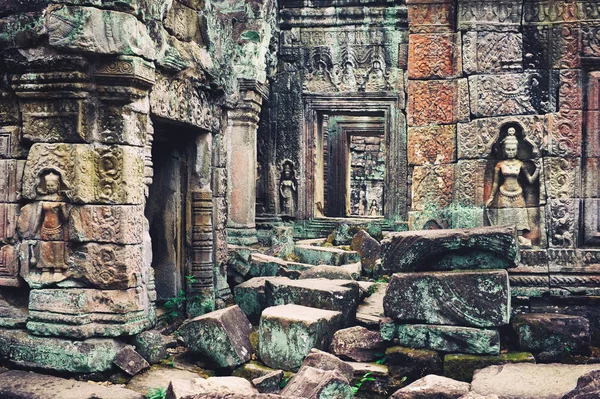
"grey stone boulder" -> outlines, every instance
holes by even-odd
[[[301,273],[298,279],[300,280],[322,278],[332,280],[353,280],[353,276],[351,272],[348,271],[341,266],[337,266],[319,265],[311,268],[302,272]]]
[[[253,379],[252,383],[257,389],[261,393],[273,393],[277,394],[280,390],[280,385],[284,376],[283,370],[277,370],[263,376]]]
[[[0,373],[0,398],[7,399],[102,399],[145,399],[144,395],[131,390],[120,387],[99,385],[30,372],[16,370]]]
[[[234,298],[236,303],[249,319],[253,323],[258,324],[262,312],[265,308],[269,307],[265,293],[266,280],[273,281],[281,280],[284,281],[289,281],[288,277],[256,277],[239,284],[234,289]]]
[[[471,384],[472,391],[481,395],[497,394],[500,399],[560,399],[575,388],[580,377],[594,370],[600,370],[600,364],[580,365],[554,364],[539,364],[521,363],[492,366],[476,371]]]
[[[418,349],[429,349],[442,352],[453,353],[466,353],[488,355],[498,355],[500,351],[500,340],[498,330],[482,329],[478,329],[465,327],[430,325],[416,325],[398,325],[396,331],[396,336],[400,345],[406,347]]]
[[[287,370],[297,370],[301,365],[303,360],[310,352],[312,348],[325,349],[329,347],[333,333],[341,327],[342,319],[342,313],[291,304],[271,307],[264,310],[262,314],[259,326],[259,345],[258,354],[263,363],[272,368]]]
[[[374,274],[378,265],[377,260],[381,258],[381,244],[375,239],[365,230],[359,230],[353,237],[350,245],[351,249],[355,251],[360,255],[362,270],[368,277]]]
[[[470,391],[470,384],[453,380],[448,378],[432,374],[424,377],[403,388],[400,389],[390,396],[390,399],[457,399],[466,394]]]
[[[272,228],[271,237],[271,247],[266,251],[266,255],[270,255],[279,257],[284,258],[294,252],[293,227],[287,226],[276,226]]]
[[[336,371],[350,381],[353,377],[354,371],[353,367],[332,354],[313,348],[303,362],[301,367],[312,367],[328,371]]]
[[[564,395],[562,399],[585,399],[600,398],[600,370],[594,370],[580,377],[577,382],[576,388],[570,392]]]
[[[258,394],[257,390],[250,382],[245,379],[237,377],[211,377],[207,378],[197,378],[193,380],[184,379],[171,381],[167,390],[166,399],[209,399],[228,398],[234,395],[241,395],[245,398],[248,395]]]
[[[508,274],[505,270],[495,270],[493,271],[471,271],[400,273],[394,274],[389,283],[383,302],[385,315],[398,321],[445,325],[452,325],[483,328],[501,326],[509,323],[510,317],[510,294]]]
[[[390,274],[400,272],[435,271],[490,269],[503,269],[516,267],[519,260],[519,250],[516,232],[513,226],[490,226],[467,229],[451,229],[408,231],[388,234],[382,241],[382,259],[381,274]]]
[[[331,351],[334,355],[360,362],[367,362],[375,360],[383,351],[386,346],[381,337],[379,331],[372,331],[360,326],[356,326],[336,331],[333,336],[331,344]]]
[[[131,376],[135,375],[150,368],[150,364],[138,353],[131,346],[127,346],[122,349],[117,354],[113,362],[117,366],[122,370]]]
[[[348,379],[336,370],[324,370],[308,366],[303,366],[296,375],[292,378],[281,392],[281,396],[285,398],[292,398],[296,399],[300,398],[313,399],[329,399],[333,398],[340,399],[349,399],[353,397],[353,393]]]
[[[524,351],[529,351],[542,361],[560,360],[564,355],[573,354],[583,354],[588,353],[591,339],[589,322],[585,317],[560,314],[542,313],[532,313],[534,314],[518,315],[513,318],[512,325],[517,335],[520,349]]]
[[[156,364],[167,358],[168,355],[165,337],[161,333],[156,330],[147,330],[133,337],[132,343],[134,344],[137,352],[138,353],[151,364]]]
[[[246,316],[237,305],[212,312],[187,321],[178,330],[187,348],[192,351],[203,355],[218,367],[235,367],[250,360],[253,352],[249,337],[252,331],[252,325]]]
[[[460,397],[459,399],[500,399],[497,395],[493,394],[485,395],[481,395],[474,392],[469,392],[469,393],[465,395]]]

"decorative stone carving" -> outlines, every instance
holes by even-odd
[[[211,132],[217,132],[220,127],[220,117],[215,107],[215,104],[211,102],[206,92],[197,87],[188,80],[170,80],[165,77],[159,76],[157,81],[150,94],[150,103],[152,113],[160,117],[185,123],[198,127]],[[187,101],[180,101],[183,97]]]
[[[455,202],[463,205],[470,206],[468,205],[480,206],[484,204],[484,182],[486,166],[486,160],[459,160],[456,166],[455,180],[454,197]]]
[[[458,10],[458,30],[464,30],[487,31],[513,31],[518,32],[521,24],[522,8],[522,0],[504,0],[500,1],[478,0],[460,0]]]
[[[521,72],[523,68],[522,37],[521,33],[501,32],[465,32],[463,35],[463,68],[465,73],[470,74],[512,72]]]
[[[443,208],[449,206],[452,201],[452,191],[454,179],[454,164],[446,164],[444,165],[435,165],[415,166],[413,171],[412,194],[412,210],[423,210],[429,206],[436,205]]]
[[[420,165],[428,163],[437,164],[450,163],[455,160],[456,148],[456,125],[430,125],[422,127],[409,127],[408,132],[408,158],[409,164],[416,165]]]
[[[546,189],[548,198],[560,199],[569,198],[575,198],[579,197],[580,189],[580,160],[571,158],[546,157],[544,161],[546,185]]]
[[[4,187],[0,192],[0,202],[18,202],[21,198],[21,193],[19,189],[20,183],[23,179],[23,173],[25,162],[23,161],[11,159],[5,160],[0,159],[0,187]]]
[[[456,10],[455,2],[450,0],[433,0],[429,1],[407,0],[408,10],[409,31],[412,33],[428,33],[453,32]]]
[[[549,246],[564,248],[574,247],[576,243],[577,223],[579,212],[579,201],[574,199],[565,198],[556,200],[552,199],[548,201],[548,242]]]
[[[21,283],[18,277],[20,269],[19,258],[19,251],[12,245],[0,242],[0,287],[4,286],[13,287],[18,287]]]
[[[587,58],[600,58],[600,23],[596,21],[592,23],[582,23],[581,28],[581,56]]]
[[[462,58],[460,48],[460,34],[411,34],[409,43],[408,75],[410,79],[449,78],[454,77],[458,77],[462,75]]]
[[[583,79],[583,71],[576,69],[560,70],[559,98],[558,96],[559,111],[566,111],[579,110],[583,109],[583,90],[584,86]]]
[[[451,124],[461,121],[465,121],[469,118],[468,101],[468,87],[466,79],[458,79],[456,80],[432,81],[409,81],[408,86],[408,124],[411,126],[421,126],[429,124]]]
[[[21,111],[23,119],[23,138],[35,142],[83,142],[91,139],[93,127],[91,123],[90,124],[92,108],[89,101],[72,99],[61,99],[59,102],[54,99],[46,99],[44,100],[28,101],[24,99],[21,103]]]
[[[291,161],[287,160],[282,163],[279,187],[280,205],[280,213],[283,218],[294,218],[296,215],[296,206],[297,184],[294,165]]]
[[[16,126],[4,126],[0,128],[0,159],[5,158],[18,158],[21,154],[20,144],[21,138],[21,129]],[[3,117],[0,110],[0,119],[4,118]]]
[[[523,21],[527,24],[544,24],[560,22],[568,22],[577,20],[579,18],[577,9],[579,5],[575,1],[563,0],[542,0],[538,1],[525,1],[523,9]]]
[[[572,110],[570,111],[563,111],[548,115],[548,146],[547,150],[550,155],[565,157],[576,157],[581,156],[582,126],[582,121],[583,117],[581,111]]]

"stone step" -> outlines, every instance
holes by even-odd
[[[487,271],[422,272],[418,273],[397,273],[392,276],[383,301],[386,316],[398,321],[445,325],[452,325],[483,328],[501,326],[509,323],[510,317],[510,294],[508,274],[505,270]]]
[[[387,234],[381,243],[382,263],[380,274],[390,274],[400,272],[464,270],[475,269],[502,269],[516,267],[519,259],[519,249],[514,228],[506,226],[490,226],[467,229],[448,229],[412,231]]]
[[[521,363],[491,366],[475,372],[471,386],[474,392],[483,395],[496,394],[501,399],[562,399],[564,395],[576,388],[578,378],[591,371],[600,369],[600,364],[580,365],[554,364],[535,364]],[[598,396],[586,396],[591,399]]]
[[[259,357],[266,365],[275,369],[292,370],[298,369],[312,348],[323,349],[328,349],[332,336],[342,325],[342,316],[341,312],[318,309],[302,306],[290,304],[270,307],[262,312],[259,327]]]
[[[300,262],[315,265],[330,265],[339,266],[345,264],[360,262],[360,255],[354,251],[347,251],[333,247],[325,247],[310,245],[296,245],[294,249],[294,254],[299,257]]]
[[[368,327],[372,327],[379,326],[381,322],[385,317],[383,304],[383,300],[387,289],[388,283],[375,283],[373,288],[371,288],[372,294],[365,298],[358,307],[356,317],[357,322]]]

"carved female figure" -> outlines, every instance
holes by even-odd
[[[295,217],[295,196],[297,189],[295,175],[291,161],[287,161],[283,164],[283,168],[280,180],[279,188],[281,209],[281,215],[284,217],[291,218]]]
[[[531,175],[522,161],[517,158],[518,141],[514,127],[510,127],[507,132],[507,137],[502,141],[505,159],[497,163],[494,170],[494,177],[490,196],[486,204],[486,208],[492,208],[494,201],[496,202],[495,208],[497,208],[495,224],[499,225],[514,224],[518,230],[520,243],[524,246],[531,246],[531,241],[524,237],[522,233],[530,231],[529,218],[523,188],[519,180],[519,176],[524,176],[528,184],[533,184],[538,180],[540,171],[540,163],[538,159],[534,159],[535,170]]]

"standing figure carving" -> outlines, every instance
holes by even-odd
[[[534,148],[533,154],[535,158],[532,161],[536,169],[531,173],[524,162],[517,158],[519,143],[514,127],[509,127],[505,138],[502,142],[502,147],[505,159],[497,163],[494,169],[493,181],[490,195],[486,203],[490,224],[499,225],[516,225],[520,244],[525,247],[531,247],[531,240],[523,236],[531,230],[529,213],[524,193],[524,188],[521,182],[531,185],[538,181],[541,168],[538,151]]]
[[[280,202],[280,212],[284,220],[294,218],[296,214],[296,209],[295,200],[297,189],[297,184],[295,176],[294,166],[292,162],[288,160],[283,163],[279,186]]]

